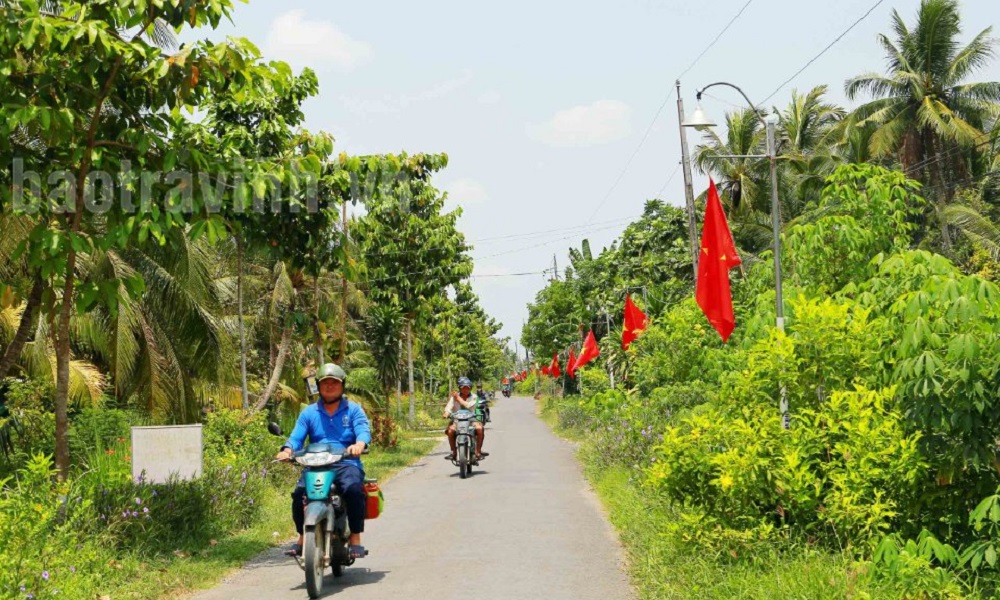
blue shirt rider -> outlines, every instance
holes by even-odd
[[[287,442],[278,454],[277,460],[290,461],[294,453],[303,450],[306,438],[312,443],[329,443],[346,447],[346,458],[334,466],[335,484],[345,500],[350,531],[350,553],[352,558],[363,558],[366,554],[361,542],[366,510],[366,496],[363,488],[364,472],[360,457],[371,442],[370,422],[361,406],[348,400],[343,394],[347,373],[338,365],[327,363],[322,366],[317,376],[318,380],[320,399],[303,410]],[[302,555],[303,539],[305,491],[304,482],[301,478],[292,495],[292,514],[299,537],[298,542],[288,553]]]

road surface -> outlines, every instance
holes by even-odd
[[[443,459],[448,445],[444,441],[434,452],[384,485],[387,509],[378,520],[368,522],[363,541],[371,555],[357,562],[339,579],[326,575],[323,597],[339,600],[449,599],[476,600],[624,600],[634,597],[621,563],[622,552],[599,504],[582,477],[572,446],[555,436],[536,415],[534,400],[523,398],[501,399],[492,411],[493,421],[489,426],[484,450],[491,454],[469,480],[460,480],[457,467]],[[307,597],[303,573],[291,559],[271,550],[216,587],[194,596],[194,600],[299,600]]]

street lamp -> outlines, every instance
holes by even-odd
[[[776,325],[779,330],[784,331],[782,283],[780,257],[780,222],[777,175],[776,126],[774,118],[765,119],[755,105],[738,86],[725,82],[715,82],[697,92],[698,105],[694,113],[682,123],[682,127],[701,129],[716,126],[703,111],[700,103],[703,93],[710,88],[717,86],[726,86],[736,90],[746,101],[754,113],[765,126],[767,142],[767,155],[740,155],[718,156],[722,158],[768,158],[770,166],[774,265],[775,277],[776,305]],[[790,422],[789,409],[786,387],[782,385],[780,392],[779,410],[782,414],[782,427],[788,430]]]
[[[768,158],[770,165],[773,243],[776,299],[776,325],[779,330],[784,330],[782,282],[780,258],[780,221],[777,174],[776,125],[774,118],[765,119],[754,104],[738,86],[725,82],[717,82],[709,85],[697,92],[698,103],[695,111],[681,123],[682,127],[701,129],[713,127],[716,125],[705,113],[701,106],[701,99],[704,92],[709,89],[716,86],[725,86],[735,89],[746,101],[754,113],[765,126],[767,141],[767,155],[720,155],[719,158]]]

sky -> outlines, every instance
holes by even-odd
[[[474,287],[486,311],[504,325],[501,335],[518,341],[528,304],[545,284],[555,256],[560,273],[567,263],[567,249],[588,238],[595,252],[611,243],[652,197],[683,207],[683,177],[679,171],[680,147],[674,82],[680,74],[686,113],[694,109],[696,89],[716,81],[734,82],[758,105],[877,3],[872,13],[764,105],[785,106],[792,92],[827,83],[831,100],[851,107],[843,92],[845,79],[885,67],[875,36],[888,31],[893,8],[912,23],[920,0],[725,0],[509,1],[496,4],[453,0],[350,2],[339,0],[254,0],[237,6],[232,23],[201,34],[214,40],[230,35],[250,38],[268,58],[317,71],[321,94],[305,103],[307,129],[334,134],[337,153],[445,152],[450,165],[435,177],[435,185],[449,194],[448,206],[464,210],[458,225],[474,247]],[[987,27],[1000,25],[1000,1],[964,0],[962,4],[965,40]],[[702,107],[718,122],[743,99],[735,92],[722,87],[711,90]],[[1000,80],[1000,59],[981,72],[977,80]],[[694,181],[696,195],[708,184],[696,171]],[[742,9],[742,13],[711,48],[710,43]],[[699,137],[692,131],[687,138],[692,149]]]

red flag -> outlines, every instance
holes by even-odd
[[[622,346],[626,351],[630,345],[646,327],[648,323],[647,316],[632,302],[630,294],[627,297],[624,315],[624,323],[622,339]]]
[[[588,335],[574,366],[574,370],[581,368],[599,355],[600,351],[592,330],[591,330]]]
[[[521,375],[522,379],[522,380],[528,377],[528,370],[524,370]]]
[[[550,375],[550,366],[545,366],[541,368],[541,371],[543,375]]]
[[[735,327],[735,319],[733,309],[729,276],[729,269],[741,264],[714,182],[710,180],[703,228],[696,286],[696,300],[711,324],[717,331],[725,343]]]
[[[571,379],[575,378],[575,374],[576,364],[575,366],[576,357],[574,356],[574,352],[572,348],[570,348],[567,363],[566,372]]]
[[[549,367],[549,373],[554,377],[561,377],[561,372],[557,353],[554,353],[553,357],[553,361]]]

